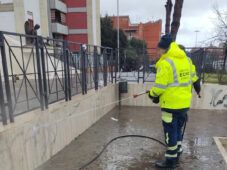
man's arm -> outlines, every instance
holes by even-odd
[[[200,79],[198,77],[196,72],[196,68],[194,64],[193,64],[191,60],[192,75],[190,76],[192,76],[192,80],[193,86],[197,94],[200,96],[201,87],[200,83]]]
[[[167,87],[169,78],[169,71],[170,69],[167,62],[163,61],[164,62],[160,63],[158,68],[157,69],[156,77],[154,86],[150,89],[149,96],[154,97],[159,97],[160,95],[164,93]]]

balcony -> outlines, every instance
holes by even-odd
[[[59,0],[50,0],[50,8],[52,9],[56,9],[64,13],[67,13],[67,7],[65,3],[63,1]]]
[[[68,35],[68,27],[60,23],[54,22],[56,23],[52,23],[52,32],[55,33],[66,35]]]

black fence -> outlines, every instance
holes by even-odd
[[[210,47],[208,48],[188,48],[187,51],[188,56],[191,58],[196,67],[197,71],[197,73],[201,79],[204,83],[210,83],[227,84],[227,59],[226,61],[227,55],[227,49],[225,48]]]
[[[112,48],[101,47],[54,39],[46,38],[38,36],[31,36],[20,34],[5,32],[0,32],[0,49],[1,53],[0,60],[0,111],[3,124],[7,124],[8,119],[12,122],[14,122],[14,116],[39,108],[42,110],[47,109],[49,104],[62,100],[66,101],[71,100],[71,97],[80,93],[86,94],[89,89],[96,89],[108,85],[106,84],[116,82],[116,69],[117,61],[114,57],[115,53]]]
[[[197,73],[203,82],[211,83],[226,84],[227,84],[227,49],[225,48],[209,47],[207,48],[186,48],[186,50],[187,56],[191,58],[196,67]],[[122,55],[120,56],[121,60],[121,69],[120,76],[118,75],[116,76],[131,82],[151,82],[155,81],[155,76],[156,72],[155,63],[158,62],[154,60],[152,61],[147,59],[147,56],[145,55],[141,52],[141,54],[138,58],[137,63],[137,67],[132,70],[128,71],[124,69],[124,68],[128,66],[127,59],[124,58],[128,57],[130,58],[130,56]]]
[[[14,116],[39,108],[43,110],[48,108],[49,104],[63,100],[68,101],[73,96],[81,93],[86,94],[89,89],[93,89],[97,90],[101,87],[108,85],[110,83],[115,83],[121,79],[125,79],[129,82],[154,82],[156,73],[155,66],[155,61],[150,61],[146,53],[142,52],[137,56],[138,60],[134,64],[132,68],[128,63],[134,60],[126,60],[128,56],[124,53],[120,53],[120,72],[118,72],[118,62],[117,51],[110,48],[88,45],[72,42],[35,36],[31,36],[20,34],[5,32],[0,32],[0,113],[3,124],[7,124],[7,120],[14,123]],[[191,58],[196,67],[199,76],[203,82],[217,83],[222,84],[227,84],[227,50],[224,48],[186,48],[187,55]]]

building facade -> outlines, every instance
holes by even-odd
[[[5,31],[21,33],[25,33],[24,25],[26,21],[29,21],[31,25],[32,24],[38,24],[40,25],[40,29],[38,30],[38,34],[44,36],[49,36],[50,32],[48,24],[48,18],[47,1],[45,0],[38,0],[40,1],[34,0],[0,0],[0,30]]]
[[[0,30],[5,31],[21,33],[25,33],[25,23],[27,20],[32,28],[36,24],[40,24],[40,28],[38,31],[38,35],[41,35],[45,37],[51,37],[59,39],[63,39],[80,43],[83,43],[95,45],[101,45],[100,20],[100,0],[0,0]]]
[[[120,16],[119,19],[119,23],[120,29],[122,29],[125,33],[126,34],[128,39],[135,38],[146,41],[147,47],[147,51],[152,60],[153,59],[157,58],[157,45],[160,39],[162,27],[162,20],[158,20],[158,21],[144,23],[132,24],[130,21],[130,20],[129,16]],[[116,16],[112,16],[111,19],[113,23],[113,26],[116,30],[117,26],[117,18]]]

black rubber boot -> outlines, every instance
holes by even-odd
[[[169,160],[167,159],[163,161],[157,161],[155,165],[156,165],[156,167],[165,169],[174,170],[176,167],[176,160]]]
[[[179,165],[180,158],[181,154],[182,156],[183,150],[179,151],[178,151],[177,155],[176,164]]]

